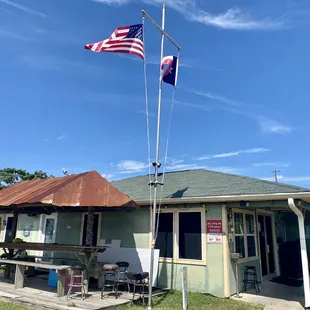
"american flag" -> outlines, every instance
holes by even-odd
[[[116,29],[108,39],[95,43],[87,44],[84,48],[96,52],[107,52],[124,53],[136,55],[144,59],[143,29],[143,24],[138,24],[136,25],[120,27],[116,28]]]

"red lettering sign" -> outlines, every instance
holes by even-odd
[[[207,234],[214,233],[218,234],[222,234],[222,220],[207,220]]]

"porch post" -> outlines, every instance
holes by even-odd
[[[300,241],[301,255],[302,264],[303,280],[304,289],[305,303],[305,308],[309,308],[310,306],[310,287],[309,272],[308,259],[306,241],[305,232],[304,221],[304,217],[302,212],[296,206],[293,198],[289,198],[288,200],[288,204],[291,210],[295,213],[298,218],[299,234]]]
[[[92,241],[93,237],[94,221],[94,212],[92,207],[89,207],[88,210],[87,224],[86,233],[86,246],[93,246]]]

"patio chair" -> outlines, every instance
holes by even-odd
[[[145,287],[149,286],[148,285],[149,272],[134,273],[132,272],[128,272],[127,271],[126,276],[130,282],[133,286],[133,296],[132,301],[134,301],[136,291],[136,287],[139,287],[140,289],[140,299],[142,296],[143,303],[143,307],[145,303],[144,299],[144,295]]]
[[[243,291],[246,292],[247,288],[247,284],[253,284],[255,288],[256,292],[256,294],[260,293],[260,283],[257,278],[257,270],[255,266],[245,266],[244,273],[244,278],[243,283],[244,281]]]
[[[107,295],[104,295],[105,289],[107,289],[111,288],[113,293],[115,294],[115,298],[117,298],[118,294],[116,290],[116,281],[118,276],[119,268],[120,268],[118,265],[114,264],[105,264],[103,265],[104,273],[104,283],[101,292],[101,299]],[[110,278],[110,280],[106,279],[109,278]],[[113,279],[111,282],[111,278]]]
[[[69,300],[73,288],[80,288],[81,290],[81,299],[84,300],[86,295],[84,285],[84,272],[86,268],[84,265],[75,265],[77,266],[72,266],[70,269],[70,281],[68,286],[69,288],[67,295],[67,300]]]
[[[127,262],[116,262],[116,265],[119,266],[119,272],[118,270],[117,278],[115,282],[115,289],[116,293],[118,290],[118,286],[124,285],[122,286],[127,286],[128,292],[129,295],[130,291],[130,286],[129,281],[126,276],[126,274],[129,270],[129,263]]]

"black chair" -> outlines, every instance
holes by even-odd
[[[116,262],[116,264],[119,268],[118,275],[117,273],[117,278],[115,282],[115,287],[116,293],[118,290],[118,286],[122,285],[125,286],[127,285],[128,293],[130,293],[130,287],[129,280],[128,280],[125,275],[129,270],[129,263],[127,262]]]
[[[85,299],[85,294],[86,296],[84,285],[84,272],[86,268],[84,265],[76,265],[71,267],[70,268],[70,281],[68,286],[69,288],[67,295],[67,300],[69,300],[71,292],[73,288],[80,288],[81,290],[81,298],[82,300]]]
[[[247,284],[253,284],[255,288],[257,295],[260,291],[260,286],[259,288],[260,283],[257,279],[257,270],[255,266],[245,266],[244,273],[244,278],[243,283],[244,281],[243,291],[245,291],[246,293],[247,288]]]
[[[148,285],[149,272],[134,273],[132,272],[128,272],[127,271],[126,276],[130,282],[133,286],[133,296],[132,301],[134,301],[136,291],[136,287],[140,287],[140,299],[142,296],[143,303],[143,307],[145,303],[144,300],[144,293],[145,287],[149,286]]]

